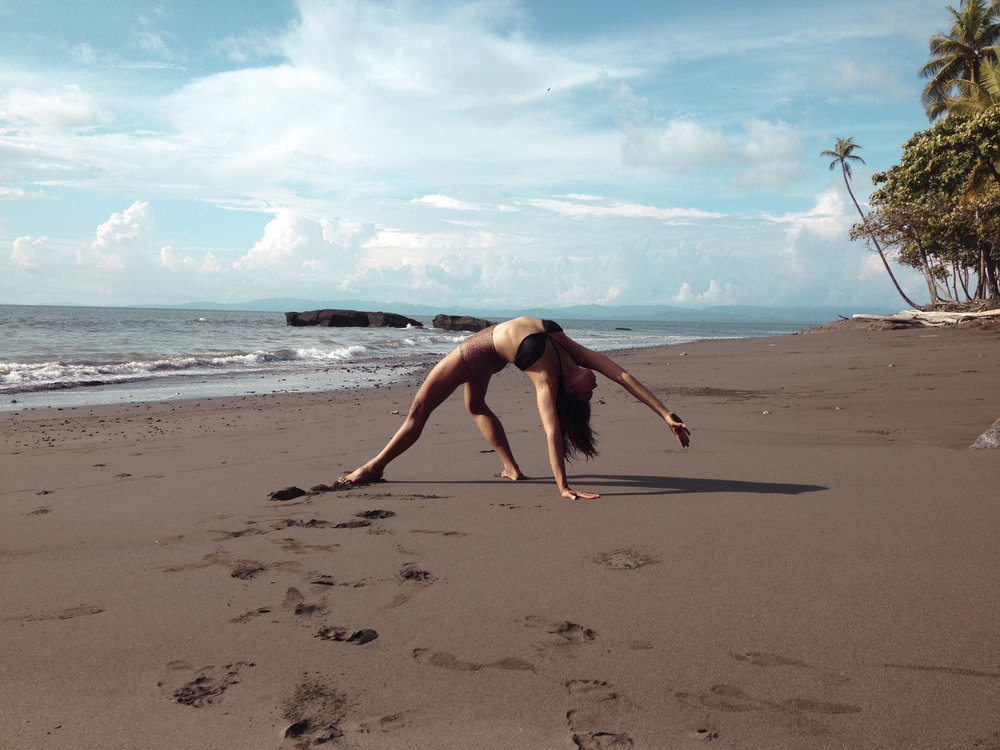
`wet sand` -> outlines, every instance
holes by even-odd
[[[598,501],[563,501],[551,479],[530,382],[510,367],[491,385],[490,402],[505,424],[527,482],[513,483],[493,476],[501,469],[456,396],[436,412],[418,445],[390,467],[384,483],[342,491],[320,491],[377,450],[403,419],[414,387],[0,413],[0,746],[15,748],[693,748],[700,741],[724,748],[1000,748],[1000,492],[1000,452],[966,450],[1000,415],[1000,332],[961,328],[876,331],[854,327],[778,338],[707,342],[625,353],[618,359],[688,423],[693,445],[684,451],[653,413],[604,380],[594,398],[601,457],[570,466],[571,486],[602,493]],[[288,500],[271,500],[272,492],[294,485],[307,493]]]

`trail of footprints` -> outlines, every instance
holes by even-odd
[[[562,686],[567,700],[566,725],[571,740],[579,750],[616,750],[636,746],[630,730],[646,711],[606,681],[584,677],[554,683]],[[538,674],[552,673],[548,663],[599,640],[599,634],[591,628],[569,621],[528,614],[520,623],[534,634],[534,653],[542,665],[514,654],[487,661],[473,661],[453,653],[426,648],[413,649],[412,658],[428,668],[467,672],[511,671]],[[304,674],[293,693],[283,701],[281,739],[298,750],[336,743],[345,735],[344,724],[353,702],[322,673]],[[857,706],[792,697],[782,701],[762,700],[734,686],[722,684],[696,691],[669,691],[681,705],[695,708],[702,717],[752,711],[768,713],[778,724],[785,723],[814,734],[822,734],[827,726],[811,717],[860,712]],[[251,610],[229,620],[233,624],[245,624],[260,618],[296,618],[309,626],[315,639],[363,648],[381,637],[375,629],[323,622],[331,608],[323,589],[366,586],[369,581],[339,582],[327,574],[306,573],[304,581],[313,593],[308,597],[298,587],[288,586],[281,601]],[[181,659],[168,664],[159,686],[164,695],[177,704],[199,709],[214,705],[256,665],[250,662],[197,667]],[[337,530],[367,529],[369,533],[387,533],[376,523],[394,518],[395,512],[375,508],[338,522],[319,519],[285,518],[271,521],[267,527],[251,521],[245,530],[216,532],[221,542],[294,529]],[[273,569],[302,573],[301,565],[293,561],[269,563],[237,558],[222,549],[193,564],[163,568],[164,572],[176,572],[214,565],[227,565],[234,580],[250,581]],[[825,684],[848,680],[844,676],[827,673],[802,662],[773,654],[750,652],[731,655],[733,659],[756,668],[782,667],[809,670]],[[626,571],[659,562],[656,558],[631,549],[618,549],[600,556],[592,561],[613,570]],[[402,712],[362,724],[351,731],[389,731],[407,726],[410,717]],[[437,577],[410,561],[399,568],[398,579],[405,584],[431,585]],[[283,549],[294,553],[336,549],[336,544],[307,544],[291,537],[274,541]],[[308,501],[311,496],[335,489],[321,486],[306,494],[291,487],[271,494],[271,501]],[[704,741],[719,739],[720,733],[708,720],[690,730],[686,739]],[[384,608],[402,606],[413,595],[403,592]],[[418,533],[463,537],[465,533],[414,530]]]

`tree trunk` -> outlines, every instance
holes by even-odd
[[[931,305],[935,305],[941,301],[938,294],[939,285],[935,277],[926,253],[920,241],[920,237],[916,232],[911,230],[912,235],[919,252],[923,268],[922,272],[928,287]]]
[[[920,307],[906,296],[892,272],[884,253],[873,233],[868,232],[869,237],[874,245],[887,272],[891,280],[897,291],[907,304],[914,308]],[[862,224],[867,228],[867,222],[866,217],[855,197],[850,187],[850,183],[847,175],[846,166],[842,163],[843,174],[846,188],[858,212],[862,219]]]

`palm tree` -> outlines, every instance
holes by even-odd
[[[852,163],[864,164],[864,160],[852,152],[862,147],[853,142],[853,138],[837,138],[834,150],[822,150],[821,157],[833,157],[829,167],[831,171],[840,166],[848,193],[862,219],[862,227],[866,222],[867,218],[855,197],[850,185],[850,179],[852,175]],[[894,275],[883,251],[874,234],[869,232],[869,237],[876,249],[890,278],[898,293],[911,308],[919,307],[906,296]]]
[[[945,99],[944,105],[949,116],[961,118],[973,118],[995,108],[1000,106],[1000,61],[996,62],[983,60],[980,66],[978,79],[974,81],[964,80],[956,82],[958,96],[950,96]],[[978,146],[970,145],[965,149],[974,155],[973,168],[963,188],[962,201],[964,203],[979,196],[986,188],[986,184],[1000,185],[1000,173],[995,164],[983,156]]]
[[[945,97],[944,105],[949,116],[964,117],[973,116],[993,107],[1000,105],[1000,61],[983,60],[980,66],[977,80],[963,80],[955,82],[957,95]]]
[[[931,60],[920,70],[921,76],[929,79],[922,95],[922,100],[931,121],[949,112],[946,101],[960,81],[979,83],[980,68],[984,60],[995,62],[998,58],[1000,35],[1000,2],[996,0],[961,0],[960,9],[956,11],[952,6],[946,7],[954,19],[950,34],[935,34],[930,41]]]

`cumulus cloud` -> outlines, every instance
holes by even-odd
[[[171,246],[163,246],[160,251],[160,262],[163,267],[171,271],[195,268],[198,264],[196,260],[190,257],[183,256],[179,253]]]
[[[131,254],[148,250],[152,242],[152,234],[155,223],[155,213],[148,202],[136,201],[123,212],[114,214],[96,229],[96,237],[88,250],[82,248],[78,253],[77,260],[78,264],[106,272],[118,272],[126,267],[126,258]]]
[[[767,221],[787,225],[786,238],[790,244],[795,244],[805,235],[812,235],[825,241],[832,242],[845,237],[854,221],[845,211],[846,207],[844,196],[838,188],[831,188],[815,196],[815,204],[809,211],[788,213],[780,216],[763,215]]]
[[[709,282],[708,288],[704,292],[696,293],[688,282],[683,283],[674,298],[675,302],[686,304],[713,305],[726,305],[736,303],[739,299],[739,287],[728,283],[722,284],[714,279]]]
[[[263,237],[242,257],[234,263],[234,268],[247,269],[287,268],[291,265],[300,265],[317,253],[325,244],[319,222],[291,211],[281,210],[265,227]]]
[[[48,238],[44,236],[38,238],[34,238],[30,236],[25,236],[15,239],[10,257],[15,269],[21,271],[36,268],[38,264],[36,258],[38,249],[42,247]]]
[[[322,272],[332,269],[335,260],[341,264],[354,258],[361,243],[360,236],[364,234],[367,228],[364,224],[331,220],[326,218],[316,219],[298,213],[292,210],[282,209],[266,225],[261,239],[244,255],[232,264],[235,270],[264,270],[285,272],[298,275]]]

